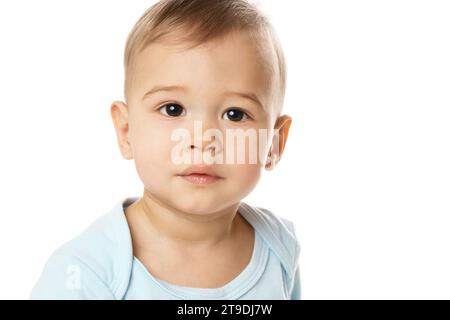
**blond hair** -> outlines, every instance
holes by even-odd
[[[278,90],[272,95],[277,118],[281,113],[286,87],[286,68],[285,57],[278,37],[273,27],[266,16],[254,5],[245,0],[161,0],[146,10],[134,26],[127,38],[124,57],[125,79],[124,91],[126,100],[128,100],[127,93],[131,85],[132,79],[130,70],[133,65],[136,55],[152,43],[162,39],[166,40],[172,34],[178,34],[177,42],[186,43],[191,42],[195,45],[187,47],[190,49],[208,41],[227,34],[232,31],[247,31],[259,49],[263,52],[265,47],[263,43],[269,43],[273,53],[270,57],[275,57],[277,61],[264,61]]]

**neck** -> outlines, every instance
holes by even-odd
[[[237,214],[239,203],[233,205],[222,210],[204,215],[193,214],[181,211],[166,204],[161,202],[146,190],[144,190],[143,197],[137,201],[136,208],[142,219],[146,229],[146,233],[156,235],[159,239],[163,238],[175,244],[200,248],[211,248],[216,245],[232,238],[236,231],[240,218]]]

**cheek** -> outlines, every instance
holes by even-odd
[[[258,182],[261,175],[261,171],[260,166],[256,164],[252,165],[247,164],[245,165],[233,165],[230,169],[230,180],[234,185],[235,188],[240,190],[241,193],[247,194],[251,192]]]
[[[236,134],[239,138],[225,136],[223,144],[223,161],[228,164],[238,163],[241,164],[244,162],[250,165],[259,164],[261,169],[266,160],[266,156],[268,151],[270,136],[267,129],[263,128],[251,128],[246,131],[245,135]],[[248,168],[241,171],[250,171],[255,170],[258,168]],[[253,132],[250,136],[249,132]]]
[[[151,179],[156,179],[164,173],[170,172],[171,167],[170,155],[174,142],[170,140],[172,129],[165,126],[157,126],[149,124],[136,127],[133,133],[132,143],[133,145],[133,153],[134,159],[139,176],[144,180]]]

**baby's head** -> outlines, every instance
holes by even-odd
[[[263,169],[270,170],[281,157],[286,141],[291,121],[289,116],[281,115],[286,85],[286,70],[284,56],[276,33],[267,18],[253,5],[244,0],[162,0],[147,10],[135,25],[128,38],[125,51],[125,102],[115,101],[110,108],[121,152],[126,159],[134,159],[138,175],[144,183],[145,193],[154,199],[180,211],[198,214],[217,212],[237,203],[252,191],[258,182]],[[207,180],[192,175],[189,179],[184,175],[189,167],[196,173],[203,169],[220,178]]]

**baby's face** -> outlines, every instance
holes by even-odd
[[[112,107],[112,113],[116,123],[122,123],[122,129],[116,129],[125,142],[121,145],[121,151],[125,158],[135,160],[136,169],[146,189],[153,197],[178,210],[194,214],[204,214],[216,212],[237,203],[252,191],[260,178],[272,138],[268,129],[273,128],[274,116],[272,101],[272,84],[258,52],[245,33],[238,32],[189,50],[183,50],[167,43],[152,44],[136,57],[136,66],[133,70],[133,85],[129,92],[128,104],[115,102]],[[209,183],[194,183],[180,176],[183,170],[197,163],[208,164],[221,178]],[[231,144],[226,132],[240,134],[236,129],[255,131],[256,141],[244,136],[245,144]],[[176,86],[183,87],[147,93],[152,89],[162,86]],[[239,162],[237,156],[226,158],[233,152],[245,155],[244,163]],[[230,92],[253,94],[257,101]],[[257,161],[250,161],[250,153],[256,151]],[[192,140],[180,139],[183,133],[187,133]],[[197,139],[209,129],[210,136]]]

